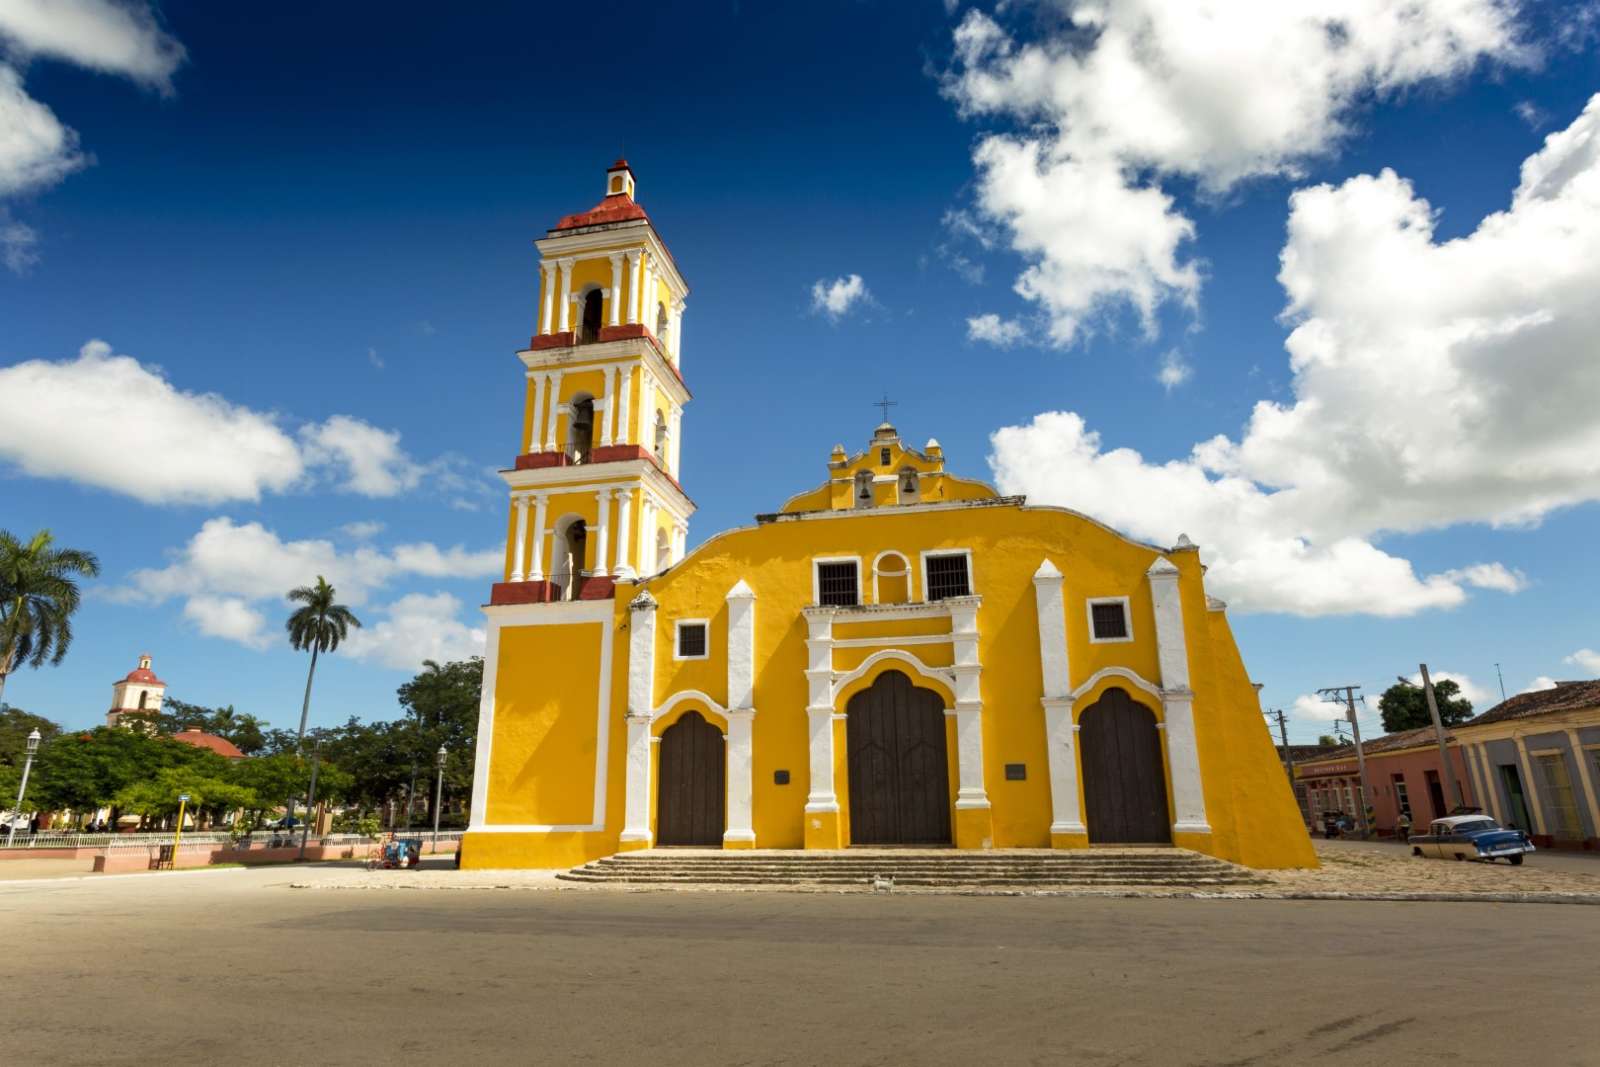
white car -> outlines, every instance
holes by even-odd
[[[1502,828],[1493,818],[1479,814],[1451,816],[1433,821],[1426,835],[1412,835],[1408,840],[1414,856],[1419,856],[1490,862],[1504,857],[1513,865],[1521,865],[1525,854],[1535,851],[1535,847],[1522,830]]]

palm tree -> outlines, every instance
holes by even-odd
[[[311,651],[311,659],[297,739],[302,742],[305,734],[315,667],[320,651],[334,651],[346,636],[350,627],[359,628],[362,624],[346,606],[334,602],[336,590],[319,574],[315,586],[296,588],[287,594],[289,601],[304,604],[287,619],[286,626],[293,649]]]
[[[21,664],[37,668],[48,661],[53,665],[61,663],[72,641],[70,617],[79,606],[80,596],[75,577],[97,577],[100,566],[94,554],[74,549],[54,549],[50,530],[41,530],[25,545],[9,532],[0,529],[0,697],[8,675]]]

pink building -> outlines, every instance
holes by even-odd
[[[1449,814],[1458,807],[1480,807],[1463,755],[1448,730],[1446,735],[1458,793],[1451,795],[1433,729],[1429,727],[1380,737],[1363,744],[1369,790],[1366,801],[1371,810],[1372,825],[1381,836],[1394,835],[1402,810],[1409,813],[1414,827],[1425,827],[1430,820]],[[1307,788],[1309,826],[1320,828],[1324,812],[1339,811],[1358,819],[1360,780],[1354,745],[1331,750],[1295,766],[1295,781]]]

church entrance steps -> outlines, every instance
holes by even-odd
[[[662,849],[631,852],[601,859],[556,876],[563,880],[589,883],[758,886],[829,885],[870,886],[876,879],[893,879],[896,885],[927,887],[1082,886],[1230,886],[1260,884],[1262,879],[1247,869],[1186,850],[1117,848],[1069,851],[1033,850],[975,852],[950,850],[854,849],[839,851],[738,851]]]

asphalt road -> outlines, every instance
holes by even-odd
[[[19,1064],[557,1063],[706,1064],[1191,1064],[1600,1063],[1600,1047],[1589,1026],[1600,947],[1600,906],[1363,903],[519,890],[464,891],[288,889],[287,881],[317,875],[275,868],[0,885],[0,977],[12,1008],[0,1036],[0,1063]]]

